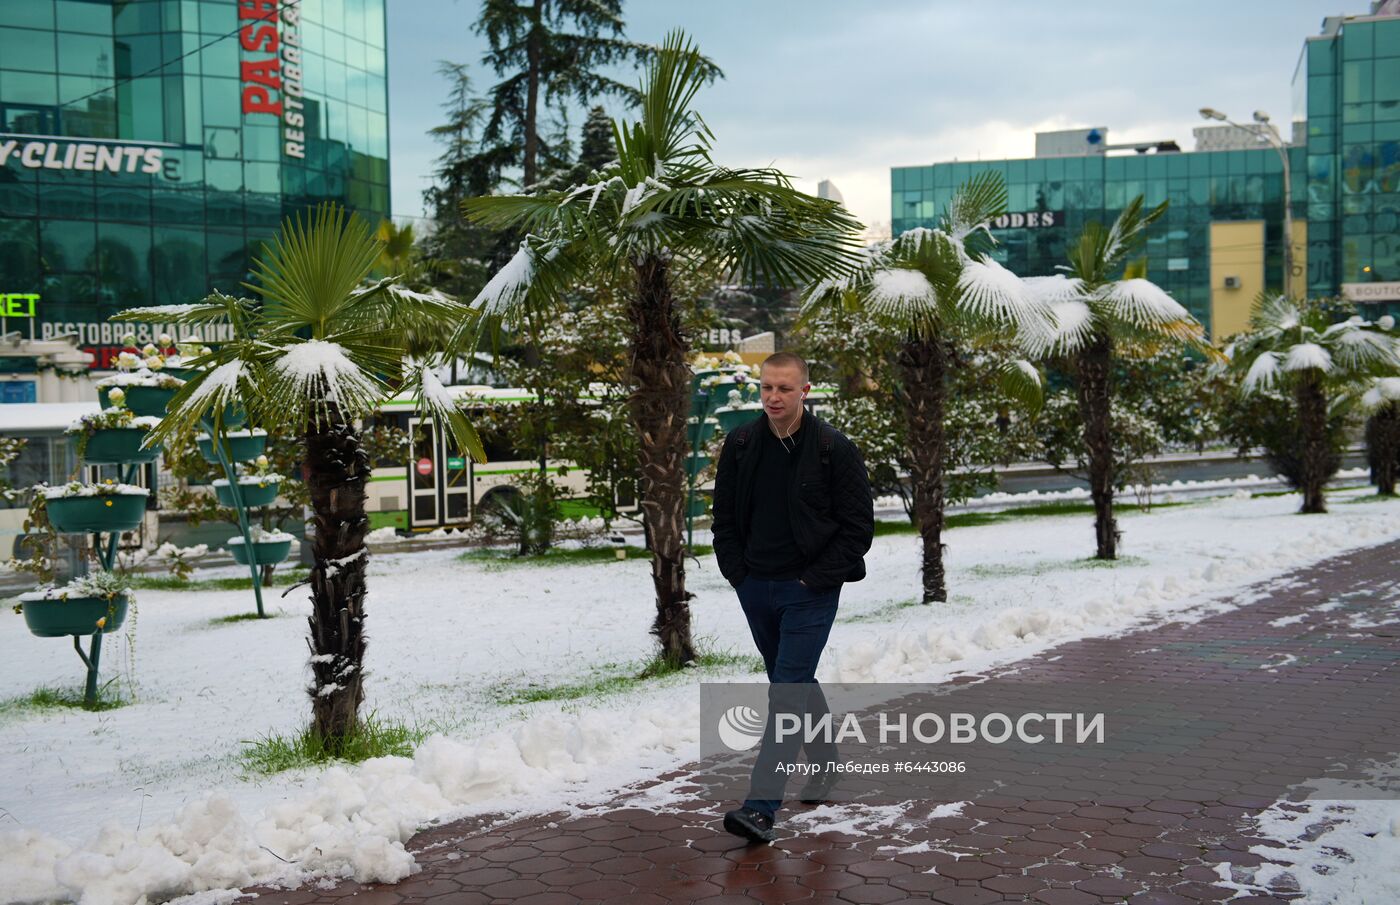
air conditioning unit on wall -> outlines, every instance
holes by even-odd
[[[1224,289],[1237,289],[1241,288],[1241,279],[1237,276],[1226,276],[1224,279]]]

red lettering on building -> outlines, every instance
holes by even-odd
[[[239,19],[249,21],[239,31],[240,44],[245,51],[264,51],[275,55],[267,59],[242,61],[240,65],[241,80],[243,84],[241,96],[243,114],[266,113],[282,118],[283,108],[281,97],[282,83],[280,70],[279,39],[277,25],[256,23],[275,23],[278,12],[278,0],[238,0]]]

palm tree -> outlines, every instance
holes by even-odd
[[[435,292],[419,293],[396,285],[395,277],[364,283],[383,249],[364,220],[333,205],[321,205],[303,221],[289,219],[255,264],[259,301],[216,293],[196,304],[128,309],[113,319],[172,322],[190,326],[231,324],[233,338],[193,364],[203,367],[178,393],[152,437],[159,442],[212,424],[217,433],[227,405],[243,404],[251,422],[271,432],[300,436],[314,522],[314,563],[309,580],[313,604],[308,642],[311,652],[312,735],[332,754],[356,731],[364,679],[366,563],[365,485],[372,467],[361,441],[359,419],[368,418],[382,401],[404,390],[414,393],[425,411],[451,432],[460,446],[482,462],[485,456],[475,431],[432,371],[448,351],[443,342],[471,313],[467,307]]]
[[[1242,376],[1241,391],[1246,395],[1259,394],[1275,388],[1291,394],[1299,428],[1295,450],[1297,487],[1303,495],[1302,513],[1326,513],[1323,488],[1340,463],[1331,437],[1338,410],[1366,390],[1369,379],[1391,375],[1400,364],[1400,352],[1392,338],[1359,317],[1337,322],[1332,307],[1323,301],[1264,296],[1256,301],[1247,331],[1237,336],[1225,353],[1233,371]]]
[[[629,301],[631,416],[641,440],[641,506],[650,537],[657,612],[652,630],[666,662],[679,665],[694,659],[684,567],[686,421],[691,380],[687,364],[688,340],[681,332],[674,292],[678,269],[712,267],[769,285],[796,285],[851,270],[856,264],[855,234],[859,225],[834,202],[813,198],[793,189],[787,176],[774,169],[732,169],[716,165],[710,157],[711,133],[690,104],[710,73],[703,56],[681,32],[671,33],[644,75],[639,122],[613,124],[617,159],[570,190],[472,199],[462,205],[468,217],[491,228],[521,228],[527,235],[514,257],[494,276],[472,305],[490,320],[516,325],[552,311],[577,280],[600,278],[626,280],[636,287]]]
[[[1089,485],[1095,512],[1096,559],[1115,560],[1120,533],[1112,512],[1116,478],[1112,416],[1112,372],[1115,356],[1157,350],[1165,343],[1191,345],[1208,354],[1202,325],[1160,287],[1144,278],[1145,267],[1126,263],[1145,238],[1146,227],[1165,213],[1166,203],[1143,213],[1143,196],[1138,196],[1124,209],[1110,228],[1091,221],[1069,250],[1067,274],[1026,279],[1032,293],[1053,307],[1056,326],[1040,353],[1068,357],[1075,386],[1089,465]]]
[[[1381,496],[1394,496],[1397,471],[1400,467],[1400,376],[1376,377],[1362,397],[1363,408],[1369,413],[1365,434],[1374,480]]]
[[[821,282],[809,289],[801,317],[806,320],[833,306],[854,307],[905,336],[898,358],[908,432],[915,517],[923,544],[922,561],[923,603],[948,600],[941,537],[944,525],[945,415],[949,374],[958,344],[1013,332],[1036,335],[1049,332],[1048,308],[1029,297],[1017,277],[988,256],[994,242],[986,225],[1006,210],[1007,192],[999,175],[984,172],[958,191],[937,229],[915,229],[869,247],[863,268],[851,277]],[[998,374],[1008,395],[1031,408],[1040,405],[1041,387],[1038,371],[1026,361],[1010,360]]]

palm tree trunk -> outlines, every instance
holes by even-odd
[[[911,460],[910,475],[914,500],[914,516],[922,539],[922,604],[948,600],[941,537],[944,524],[945,492],[944,488],[946,375],[948,364],[948,350],[941,340],[909,339],[903,346],[899,359],[907,401],[907,414]]]
[[[327,402],[324,417],[308,428],[305,440],[308,487],[314,520],[313,563],[310,579],[313,605],[308,642],[312,652],[313,685],[308,689],[313,705],[312,733],[333,753],[357,726],[357,711],[363,700],[364,608],[367,551],[363,541],[368,527],[365,485],[370,473],[370,462],[353,425],[346,422],[336,405]]]
[[[1366,434],[1372,466],[1372,477],[1380,495],[1394,496],[1397,472],[1400,468],[1400,404],[1391,402],[1381,408],[1369,419]]]
[[[686,487],[685,458],[688,447],[685,429],[691,381],[686,361],[687,344],[681,333],[670,285],[667,259],[650,255],[636,263],[637,287],[628,316],[633,326],[631,372],[629,376],[635,389],[629,400],[632,418],[640,436],[639,498],[650,548],[657,612],[652,631],[660,643],[662,658],[675,665],[695,659],[688,600],[694,596],[685,589],[684,544]]]
[[[524,145],[522,155],[522,189],[528,193],[538,178],[537,158],[538,152],[538,101],[542,52],[540,34],[544,27],[542,7],[544,0],[534,0],[530,17],[530,29],[526,38],[527,68],[527,93],[524,126]]]
[[[1076,355],[1078,401],[1083,429],[1083,439],[1087,451],[1090,489],[1095,512],[1096,559],[1115,560],[1120,536],[1113,513],[1114,477],[1114,457],[1111,416],[1111,385],[1112,343],[1108,336],[1098,335]]]
[[[1310,372],[1304,372],[1295,388],[1295,397],[1298,407],[1302,447],[1300,459],[1300,486],[1304,497],[1301,513],[1316,514],[1327,512],[1323,490],[1329,475],[1329,446],[1327,432],[1327,401],[1319,380]]]

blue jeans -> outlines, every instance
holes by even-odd
[[[778,766],[795,762],[799,749],[805,751],[808,763],[817,764],[837,760],[836,746],[822,739],[806,743],[800,734],[776,741],[775,717],[778,712],[809,712],[814,721],[830,713],[815,673],[838,609],[840,587],[824,592],[811,592],[797,580],[777,581],[748,577],[737,588],[738,596],[770,682],[769,717],[758,758],[753,769],[750,797],[743,804],[772,817],[781,805],[786,774],[777,771]],[[759,785],[769,797],[755,797]]]

